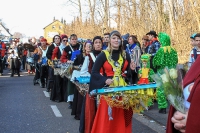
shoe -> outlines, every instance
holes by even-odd
[[[30,74],[30,70],[28,70],[28,74]]]
[[[46,89],[46,92],[50,92],[50,90],[48,89]]]
[[[80,120],[80,117],[76,115],[75,115],[74,119],[79,120]]]
[[[59,100],[55,100],[55,102],[59,103],[60,101]]]
[[[18,74],[18,77],[20,77],[20,74]]]
[[[13,77],[13,74],[11,74],[10,77]]]
[[[166,114],[166,108],[163,108],[159,110],[159,113]]]
[[[42,84],[41,88],[45,88],[45,86],[46,85]]]
[[[72,109],[72,102],[69,102],[69,104],[68,109]]]

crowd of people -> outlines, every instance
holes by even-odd
[[[76,120],[80,120],[80,124],[79,129],[80,133],[108,133],[112,132],[119,133],[131,133],[132,129],[132,116],[134,112],[130,109],[125,109],[113,107],[111,108],[106,101],[104,96],[90,96],[91,91],[98,88],[124,86],[134,84],[146,84],[153,81],[151,80],[149,75],[158,72],[165,67],[175,67],[178,62],[178,57],[175,49],[172,53],[175,55],[171,56],[161,48],[170,47],[171,41],[169,37],[166,33],[160,33],[158,34],[154,31],[150,31],[143,36],[140,44],[136,35],[123,35],[118,31],[115,30],[109,33],[105,33],[103,37],[99,36],[95,36],[93,39],[89,39],[85,42],[78,42],[78,38],[76,34],[71,34],[69,38],[66,34],[59,35],[55,35],[51,43],[47,43],[47,40],[43,37],[38,38],[39,42],[34,37],[24,44],[19,44],[19,39],[15,38],[11,46],[7,50],[4,43],[0,42],[1,59],[6,57],[11,71],[11,78],[16,74],[20,77],[21,68],[23,70],[27,70],[28,74],[34,74],[33,83],[34,85],[39,83],[42,88],[46,87],[46,91],[51,93],[50,100],[57,102],[69,102],[68,108],[72,110],[71,114],[74,115]],[[199,95],[199,78],[198,67],[200,60],[198,57],[200,44],[200,33],[191,35],[191,43],[194,47],[190,54],[189,63],[188,62],[189,70],[185,76],[183,84],[186,89],[190,88],[191,92],[184,92],[186,102],[192,103],[187,114],[183,114],[170,107],[167,130],[168,133],[183,132],[194,133],[200,131],[199,118],[197,113],[200,109],[198,105]],[[90,80],[88,93],[84,94],[79,93],[79,89],[71,80],[66,77],[62,77],[58,74],[55,74],[54,68],[49,64],[58,59],[62,63],[73,63],[74,66],[78,66],[82,67],[79,71],[82,76],[89,76]],[[157,88],[156,92],[157,96],[156,100],[158,103],[159,113],[166,114],[166,108],[168,107],[168,103],[162,89]],[[0,62],[0,73],[3,74],[3,70],[6,63]],[[108,113],[108,109],[112,110],[112,118]]]

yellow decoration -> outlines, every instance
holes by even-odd
[[[149,98],[153,98],[154,97],[153,93],[153,89],[148,89],[146,90],[143,89],[139,90],[129,90],[122,92],[108,93],[110,94],[102,96],[106,101],[109,106],[114,107],[126,109],[130,109],[131,108],[134,112],[135,113],[139,113],[145,109],[148,105]],[[110,55],[108,51],[105,50],[104,52],[106,56],[107,60],[113,68],[114,72],[114,78],[113,76],[114,83],[110,85],[110,87],[125,86],[127,85],[125,81],[121,75],[121,67],[116,67],[111,59],[109,59]],[[123,62],[123,59],[121,55],[120,56],[118,62],[120,65],[118,66],[122,66]],[[148,73],[149,69],[144,69],[145,73],[142,76],[146,77]]]

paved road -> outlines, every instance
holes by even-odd
[[[45,88],[40,88],[39,85],[34,86],[32,82],[33,75],[28,75],[24,72],[21,73],[22,77],[9,77],[9,71],[6,70],[4,73],[4,76],[0,77],[0,133],[68,133],[78,133],[79,121],[74,119],[71,115],[71,110],[67,109],[68,103],[64,102],[59,103],[53,102],[50,99],[49,101],[48,92],[45,97]],[[162,123],[153,122],[152,119],[148,117],[139,115],[134,115],[133,122],[133,133],[157,133],[155,132],[164,133],[165,129]]]

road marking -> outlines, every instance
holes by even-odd
[[[48,97],[50,97],[49,93],[45,91],[43,91],[45,96]]]
[[[62,116],[56,105],[51,105],[51,107],[56,117],[62,117]]]

